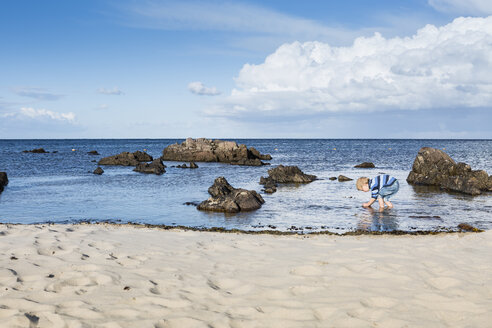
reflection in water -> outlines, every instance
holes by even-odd
[[[366,208],[362,215],[360,220],[357,224],[357,230],[368,231],[387,231],[398,230],[398,217],[397,213],[395,209],[387,210],[381,212],[377,211],[371,207]]]

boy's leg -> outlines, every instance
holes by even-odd
[[[393,204],[388,200],[384,199],[384,203],[389,207],[387,208],[391,208],[389,209],[393,208]]]
[[[379,197],[378,199],[379,207],[379,211],[383,211],[384,209],[384,201],[382,197]]]

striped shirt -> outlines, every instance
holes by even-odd
[[[382,175],[380,175],[370,180],[369,181],[369,188],[371,191],[371,197],[375,199],[377,199],[379,192],[380,189],[384,187],[391,186],[396,180],[396,178],[386,174]]]

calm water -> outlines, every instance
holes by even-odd
[[[443,149],[457,161],[467,162],[475,169],[483,169],[492,174],[492,140],[284,140],[270,140],[261,139],[235,140],[274,156],[271,165],[298,165],[305,173],[317,175],[321,180],[305,185],[281,186],[274,195],[263,195],[266,203],[256,212],[233,215],[199,212],[192,206],[185,206],[185,202],[199,202],[209,197],[207,190],[217,176],[224,176],[233,186],[260,191],[259,178],[267,175],[268,166],[258,167],[245,167],[214,163],[198,163],[200,169],[188,170],[169,167],[181,163],[165,162],[168,171],[161,176],[140,174],[132,171],[132,167],[103,167],[105,172],[101,177],[90,173],[98,166],[93,160],[125,151],[146,150],[154,157],[158,157],[166,146],[183,140],[132,139],[128,140],[0,140],[0,171],[7,171],[10,183],[0,197],[0,222],[25,223],[50,222],[74,222],[82,220],[133,222],[201,227],[221,227],[251,230],[268,229],[268,224],[285,231],[292,226],[303,227],[306,231],[327,230],[339,232],[358,229],[375,230],[430,230],[456,227],[457,223],[466,222],[485,229],[492,229],[492,193],[476,197],[446,193],[428,188],[414,188],[405,182],[416,154],[421,147],[428,146]],[[400,179],[400,190],[393,200],[395,208],[382,214],[371,212],[360,205],[369,199],[370,194],[356,191],[354,181],[341,183],[327,179],[341,174],[354,178],[365,176],[371,177],[383,172]],[[40,147],[59,153],[41,154],[22,153],[22,150]],[[377,169],[354,169],[353,165],[369,160],[376,164]],[[92,156],[86,153],[95,149],[102,155]]]

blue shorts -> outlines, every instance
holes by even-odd
[[[389,198],[393,196],[398,192],[399,188],[399,183],[397,179],[393,184],[389,186],[383,187],[379,190],[378,197],[380,197],[384,200],[389,200]]]

